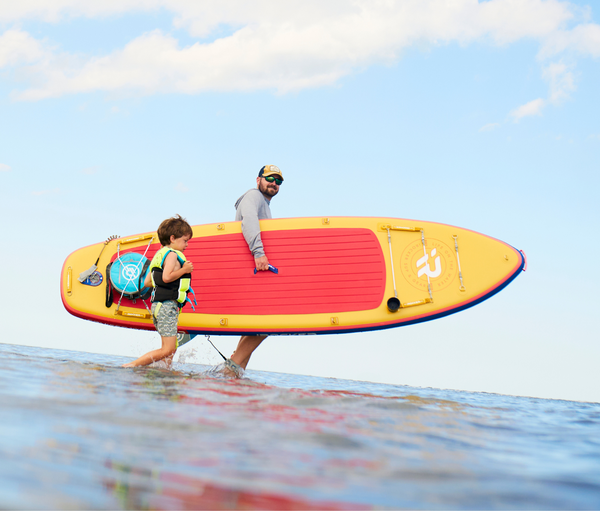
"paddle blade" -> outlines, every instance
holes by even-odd
[[[87,270],[81,273],[80,272],[79,281],[82,282],[82,283],[96,271],[97,267],[94,263],[88,270]]]

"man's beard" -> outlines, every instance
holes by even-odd
[[[263,188],[262,183],[259,189],[262,193],[271,197],[273,197],[279,192],[278,188],[274,187],[269,187],[268,183],[266,181]]]

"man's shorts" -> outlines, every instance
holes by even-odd
[[[153,303],[151,307],[152,317],[155,327],[161,337],[173,337],[177,335],[177,328],[179,312],[179,307],[177,302],[173,300],[168,301]]]

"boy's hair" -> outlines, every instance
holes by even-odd
[[[163,221],[158,228],[157,232],[161,245],[164,246],[169,245],[171,236],[175,236],[176,239],[187,235],[192,236],[193,232],[191,227],[187,221],[179,215],[176,216]]]

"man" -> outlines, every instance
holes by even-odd
[[[280,169],[274,165],[266,165],[260,169],[257,179],[257,188],[251,189],[239,198],[235,205],[236,209],[235,221],[242,221],[242,233],[254,257],[256,270],[265,271],[269,269],[269,262],[262,243],[259,220],[272,218],[270,208],[270,201],[278,192],[283,179]],[[245,369],[254,350],[259,346],[266,336],[242,336],[235,351],[231,357],[231,361]]]

